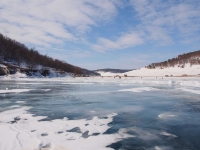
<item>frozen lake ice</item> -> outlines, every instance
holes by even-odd
[[[196,150],[200,149],[200,91],[200,78],[194,78],[124,78],[120,79],[116,78],[102,78],[98,77],[82,78],[71,78],[20,78],[16,79],[8,78],[0,78],[0,149],[9,150],[27,150],[45,149],[89,150],[109,150],[111,149],[120,150]]]

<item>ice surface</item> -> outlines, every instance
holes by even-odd
[[[196,77],[189,78],[169,77],[157,77],[141,77],[130,78],[96,77],[74,78],[69,77],[53,78],[13,78],[9,77],[0,77],[0,92],[8,92],[0,94],[0,149],[29,149],[49,149],[70,149],[74,150],[85,149],[89,150],[92,149],[141,149],[141,148],[151,150],[159,149],[166,150],[175,148],[180,149],[187,147],[190,149],[200,149],[200,145],[195,145],[200,138],[200,122],[199,117],[200,107],[198,91],[200,91],[200,78]],[[18,94],[8,94],[13,92]]]
[[[185,88],[179,88],[180,90],[192,93],[196,94],[200,94],[200,89],[197,90]]]

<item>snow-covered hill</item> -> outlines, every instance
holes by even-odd
[[[66,62],[61,60],[55,59],[46,55],[43,55],[33,48],[29,48],[24,45],[25,44],[20,43],[13,39],[7,38],[9,37],[2,35],[0,32],[0,64],[6,65],[8,70],[5,69],[7,68],[0,67],[0,75],[11,74],[12,74],[16,67],[17,68],[24,68],[25,72],[29,74],[30,70],[34,70],[36,72],[41,69],[37,68],[39,67],[43,67],[42,68],[46,67],[51,68],[57,70],[59,70],[59,72],[64,72],[73,73],[79,76],[100,76],[96,72],[92,71],[72,65]],[[32,74],[31,72],[30,75]]]
[[[184,68],[176,66],[174,67],[169,67],[162,69],[158,68],[154,69],[142,68],[135,70],[119,74],[113,73],[108,73],[110,72],[105,73],[101,73],[101,76],[118,76],[116,75],[123,76],[125,75],[130,76],[161,76],[191,76],[189,75],[197,76],[199,75],[200,77],[200,65],[194,65],[190,66],[190,64],[186,64]]]

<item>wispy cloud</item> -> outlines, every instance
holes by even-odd
[[[130,33],[126,33],[117,38],[113,40],[112,40],[105,38],[99,38],[97,44],[95,44],[91,47],[95,50],[98,51],[103,52],[107,50],[109,50],[124,49],[138,45],[143,44],[144,42],[140,36],[139,34],[132,32]]]
[[[34,47],[42,53],[53,57],[82,65],[89,66],[89,68],[108,67],[123,68],[125,65],[128,68],[137,68],[154,61],[168,59],[176,54],[186,51],[199,49],[200,17],[200,0],[178,0],[174,1],[170,0],[101,0],[97,1],[93,0],[16,0],[0,0],[0,33],[16,40],[30,47]],[[157,57],[149,57],[149,53],[156,53],[162,55],[162,58]],[[148,54],[145,58],[138,55],[139,53]],[[103,52],[110,55],[106,58]],[[184,45],[189,46],[183,50]],[[179,45],[179,50],[177,50],[177,45]],[[165,51],[164,55],[161,49]]]
[[[146,36],[145,40],[150,41],[156,41],[160,43],[161,44],[169,44],[173,43],[175,37],[176,38],[177,37],[183,39],[187,39],[188,37],[192,38],[196,38],[193,36],[197,36],[196,32],[200,30],[200,2],[196,1],[184,1],[186,0],[168,1],[170,0],[164,1],[142,0],[139,1],[131,0],[130,3],[137,14],[137,19],[141,21],[141,23],[137,25],[138,30],[141,30],[145,32]]]
[[[101,1],[85,0],[78,0],[74,1],[68,0],[38,0],[30,1],[18,0],[14,1],[10,0],[2,0],[0,3],[0,12],[1,16],[0,21],[0,32],[12,38],[19,40],[20,42],[33,44],[34,45],[38,45],[47,46],[53,44],[60,44],[67,41],[74,41],[79,40],[80,35],[86,32],[91,29],[91,26],[97,26],[99,21],[109,21],[112,17],[116,15],[117,11],[116,4],[117,6],[117,1],[111,1],[105,0]]]

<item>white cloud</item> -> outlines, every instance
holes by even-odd
[[[10,0],[0,0],[0,12],[1,16],[0,21],[0,32],[8,36],[26,44],[30,44],[44,46],[50,46],[51,44],[55,44],[62,43],[67,41],[71,41],[78,40],[81,34],[86,32],[91,29],[91,26],[97,26],[99,21],[108,21],[117,14],[117,10],[116,5],[118,0],[114,2],[107,0],[98,1],[88,0],[35,0],[31,1],[17,0],[14,1]]]
[[[91,31],[93,26],[100,26],[102,23],[111,21],[118,12],[118,7],[122,7],[125,9],[127,1],[113,0],[102,0],[100,1],[88,0],[36,0],[32,1],[16,0],[15,1],[9,0],[0,0],[0,12],[1,16],[0,21],[0,32],[23,43],[39,46],[49,46],[52,44],[60,44],[67,41],[81,41],[83,38],[83,33],[87,33],[87,31]],[[131,0],[129,1],[135,11],[134,16],[137,14],[137,19],[139,21],[135,27],[138,31],[145,33],[144,38],[135,33],[129,33],[123,35],[117,39],[113,40],[103,38],[99,38],[97,44],[92,46],[95,50],[104,51],[110,49],[122,49],[134,46],[140,44],[145,41],[156,41],[162,44],[173,43],[173,34],[176,33],[180,36],[190,37],[194,36],[194,33],[200,30],[200,3],[194,0],[189,2],[183,0],[173,1],[143,0],[137,1]],[[128,41],[131,39],[136,39],[133,41]]]
[[[182,39],[191,38],[197,38],[194,36],[198,36],[197,32],[199,32],[200,30],[200,4],[198,0],[189,1],[181,0],[174,1],[166,0],[168,1],[148,0],[142,0],[138,1],[132,0],[130,2],[137,14],[137,19],[141,21],[142,22],[137,25],[138,30],[140,30],[144,31],[146,35],[146,39],[144,40],[152,41],[156,41],[160,43],[161,44],[169,44],[173,42],[174,41],[174,37],[177,37]]]
[[[99,38],[98,40],[98,44],[95,44],[91,47],[95,50],[98,51],[103,52],[107,50],[124,49],[138,45],[142,44],[144,43],[142,39],[139,34],[132,32],[130,33],[126,33],[122,35],[116,39],[115,40],[111,40],[104,38]]]

